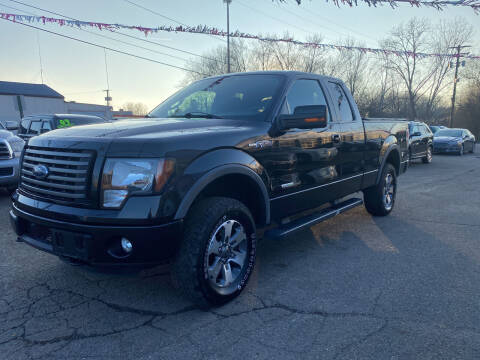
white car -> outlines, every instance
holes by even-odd
[[[6,188],[9,192],[13,192],[16,188],[18,184],[20,167],[19,164],[21,153],[25,144],[24,140],[23,140],[9,131],[10,129],[15,130],[11,125],[7,123],[7,128],[0,123],[0,187]]]

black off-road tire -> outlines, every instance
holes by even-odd
[[[174,286],[178,287],[182,294],[201,308],[207,308],[224,304],[239,295],[245,287],[254,268],[256,252],[256,229],[254,220],[248,208],[238,200],[222,197],[211,197],[200,201],[190,209],[185,222],[184,236],[177,255],[172,267],[172,279]],[[218,292],[209,282],[206,267],[207,251],[211,239],[219,225],[230,219],[239,222],[245,230],[247,242],[247,254],[244,267],[234,283],[233,292],[225,295]]]
[[[425,157],[422,158],[422,162],[426,164],[428,164],[432,162],[433,154],[433,149],[430,145],[427,149],[427,153]]]
[[[397,186],[397,178],[395,169],[390,163],[386,163],[382,171],[380,180],[378,184],[364,190],[364,203],[367,211],[371,214],[375,216],[385,216],[389,214],[393,209],[395,201]],[[393,192],[393,197],[391,207],[386,206],[384,199],[384,195],[386,183],[386,179],[389,174],[392,176],[394,185]]]

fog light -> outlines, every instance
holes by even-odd
[[[121,246],[124,252],[128,254],[129,253],[132,251],[133,246],[131,242],[127,239],[126,238],[122,238],[121,241]]]

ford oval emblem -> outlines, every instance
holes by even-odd
[[[35,165],[32,172],[35,177],[38,178],[42,178],[42,179],[47,177],[49,173],[49,169],[44,165]]]

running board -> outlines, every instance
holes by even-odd
[[[363,200],[358,198],[352,198],[325,209],[321,210],[321,211],[293,221],[275,228],[269,230],[264,233],[264,238],[279,239],[298,231],[312,226],[363,204]]]

